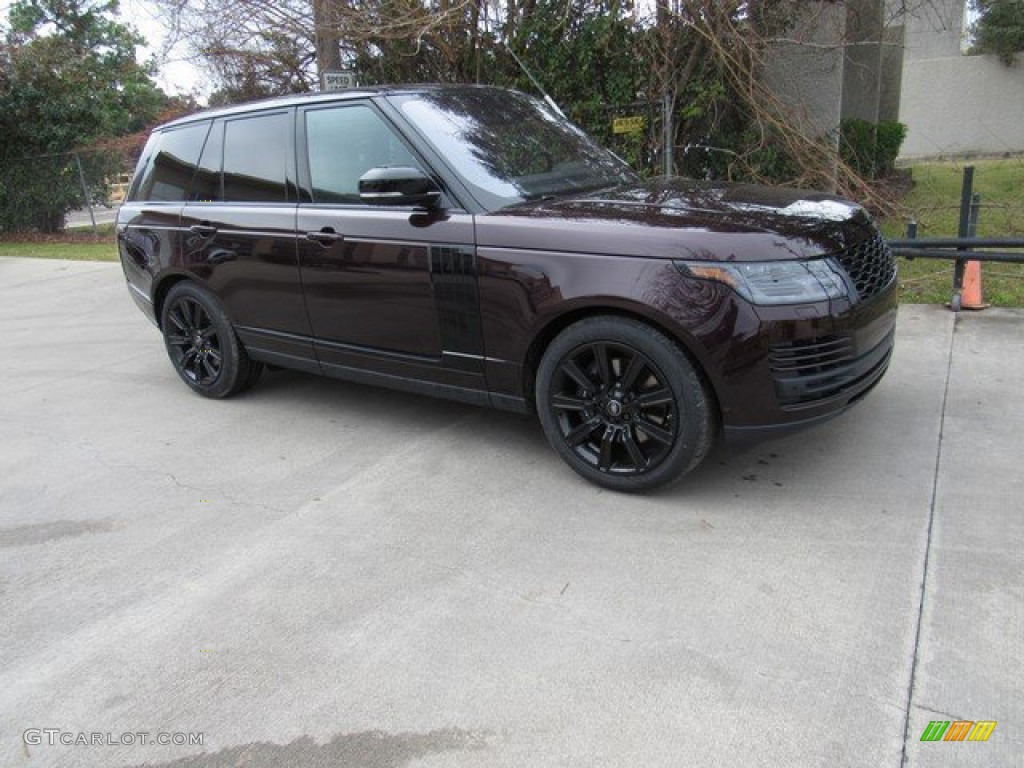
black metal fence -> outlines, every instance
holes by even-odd
[[[963,176],[959,214],[958,236],[950,238],[917,238],[917,224],[912,220],[908,225],[906,239],[889,239],[889,244],[895,255],[910,259],[921,258],[950,260],[954,262],[950,308],[958,312],[962,306],[964,279],[967,263],[971,261],[985,262],[1024,263],[1024,238],[977,238],[978,219],[981,208],[981,197],[974,193],[974,166],[968,166],[963,169]]]

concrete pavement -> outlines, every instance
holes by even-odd
[[[719,450],[694,476],[659,496],[626,497],[588,485],[560,463],[531,419],[285,372],[268,374],[250,394],[225,402],[203,401],[176,379],[157,333],[131,303],[117,264],[0,259],[0,765],[9,766],[525,766],[1020,766],[1024,717],[1021,458],[1024,453],[1024,402],[1015,392],[1024,375],[1024,312],[996,310],[956,317],[939,307],[903,306],[893,367],[879,388],[854,410],[826,426],[734,456]],[[985,743],[921,743],[921,734],[932,720],[997,720]],[[160,735],[202,734],[202,745],[148,744]],[[59,744],[95,734],[103,744]]]

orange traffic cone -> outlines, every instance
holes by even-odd
[[[982,292],[981,265],[979,261],[967,261],[965,269],[961,305],[961,309],[978,310],[985,309],[991,305],[983,303]]]

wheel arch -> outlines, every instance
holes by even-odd
[[[529,408],[536,409],[536,377],[538,368],[546,350],[558,335],[575,323],[591,317],[619,317],[638,321],[658,331],[677,344],[696,370],[713,402],[719,422],[722,416],[721,401],[714,377],[709,371],[706,357],[697,352],[695,340],[673,329],[672,325],[666,318],[657,318],[630,306],[601,304],[589,304],[570,308],[549,319],[535,334],[524,357],[522,369],[524,397]]]
[[[185,272],[171,272],[163,275],[156,281],[153,293],[153,310],[157,327],[162,329],[161,321],[164,303],[168,294],[175,285],[186,281],[191,282],[205,289],[209,290],[208,286],[194,274]]]

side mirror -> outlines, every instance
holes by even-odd
[[[414,206],[432,209],[439,207],[441,196],[441,190],[433,180],[419,169],[408,167],[375,167],[366,172],[358,181],[360,201],[375,205]]]

